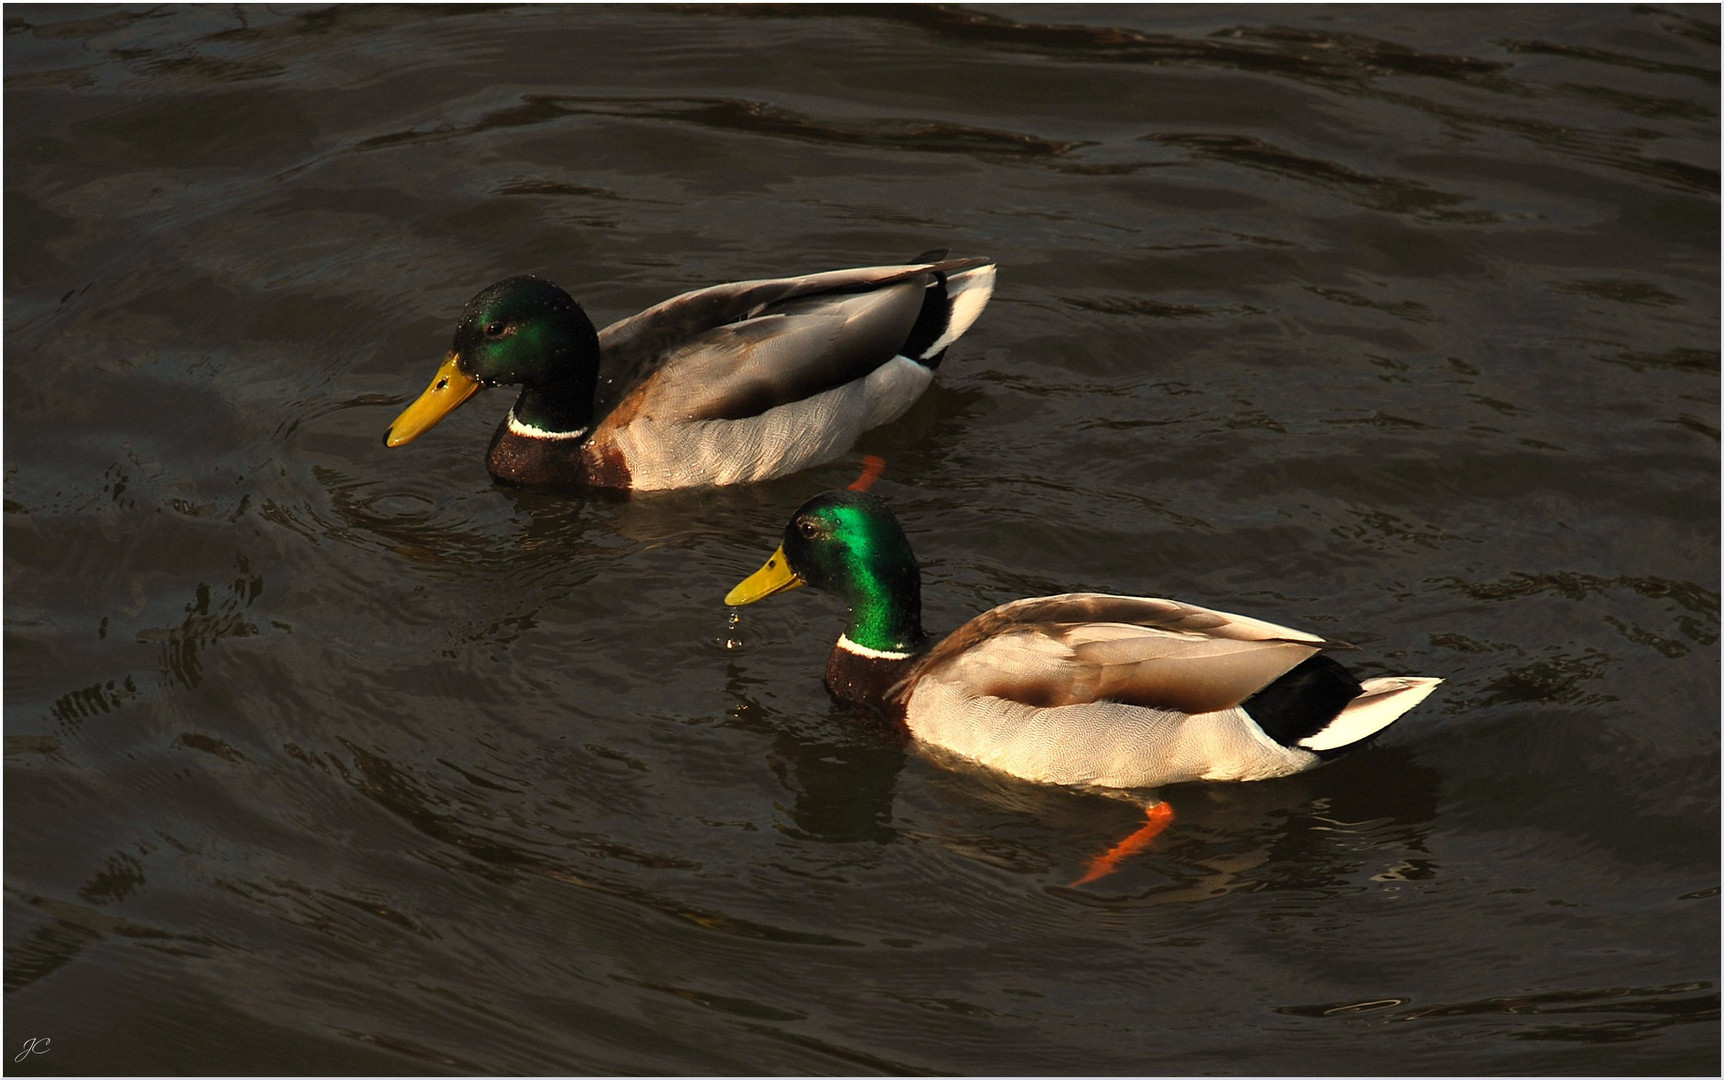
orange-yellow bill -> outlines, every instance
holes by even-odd
[[[1147,822],[1108,851],[1092,860],[1088,869],[1084,875],[1072,883],[1072,888],[1088,884],[1113,873],[1121,862],[1147,848],[1151,841],[1170,825],[1174,817],[1174,811],[1169,803],[1159,802],[1146,808]]]
[[[725,603],[732,606],[747,605],[777,593],[802,586],[805,582],[789,568],[783,549],[781,544],[762,567],[732,589],[725,598]]]
[[[403,445],[427,431],[480,389],[483,384],[461,372],[457,366],[457,356],[452,351],[439,369],[427,389],[394,420],[386,434],[386,446],[393,447]]]

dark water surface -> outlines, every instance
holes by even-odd
[[[1719,36],[1717,7],[1372,8],[7,8],[5,12],[5,1041],[53,1040],[12,1072],[1715,1072],[1719,1062]],[[760,563],[795,504],[854,475],[862,450],[888,459],[881,484],[923,556],[931,628],[1018,596],[1077,588],[1182,597],[1355,641],[1359,672],[1446,675],[1448,682],[1371,749],[1287,781],[1170,788],[1174,827],[1110,879],[1070,889],[1086,860],[1136,827],[1131,805],[939,767],[833,710],[818,680],[841,611],[808,591],[727,617],[725,589]],[[618,500],[524,494],[492,485],[480,459],[506,395],[484,395],[413,446],[385,451],[381,433],[441,360],[460,304],[494,278],[534,271],[561,281],[603,322],[715,281],[899,260],[936,245],[1000,260],[999,293],[922,404],[839,463],[758,487]]]

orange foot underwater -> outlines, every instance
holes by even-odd
[[[883,458],[875,455],[864,455],[862,463],[862,471],[856,480],[848,485],[848,490],[863,492],[868,491],[883,472],[886,464]]]
[[[1146,849],[1154,838],[1164,831],[1174,820],[1174,811],[1169,803],[1158,802],[1146,808],[1146,823],[1108,851],[1094,859],[1084,875],[1072,883],[1072,888],[1085,885],[1112,874],[1120,863]]]

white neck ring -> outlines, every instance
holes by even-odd
[[[901,652],[877,650],[852,642],[846,635],[841,634],[836,647],[850,653],[872,659],[893,660],[903,660],[912,658],[914,654],[910,652]]]
[[[511,434],[528,438],[550,440],[568,440],[584,438],[590,429],[586,427],[567,432],[554,432],[524,423],[517,418],[512,407],[507,418],[507,427]]]

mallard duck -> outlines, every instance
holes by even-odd
[[[917,742],[1027,780],[1089,788],[1143,789],[1189,781],[1259,780],[1302,772],[1364,744],[1429,695],[1441,679],[1409,676],[1358,680],[1322,651],[1343,646],[1304,631],[1171,600],[1077,592],[1012,601],[974,618],[933,647],[921,627],[919,566],[897,519],[878,497],[849,489],[820,494],[798,509],[784,530],[782,544],[759,570],[732,589],[725,603],[742,606],[805,584],[841,597],[849,607],[849,620],[827,662],[826,686],[838,701],[882,712],[903,725]]]
[[[681,294],[597,332],[578,303],[550,281],[526,275],[494,283],[469,301],[457,326],[451,350],[428,387],[391,425],[384,440],[392,448],[413,440],[486,385],[522,384],[520,396],[491,439],[486,465],[497,479],[524,486],[583,486],[643,490],[731,484],[769,479],[824,462],[844,453],[862,432],[902,416],[927,388],[946,348],[974,324],[992,293],[996,265],[983,258],[947,259],[937,250],[911,263],[724,284]]]

